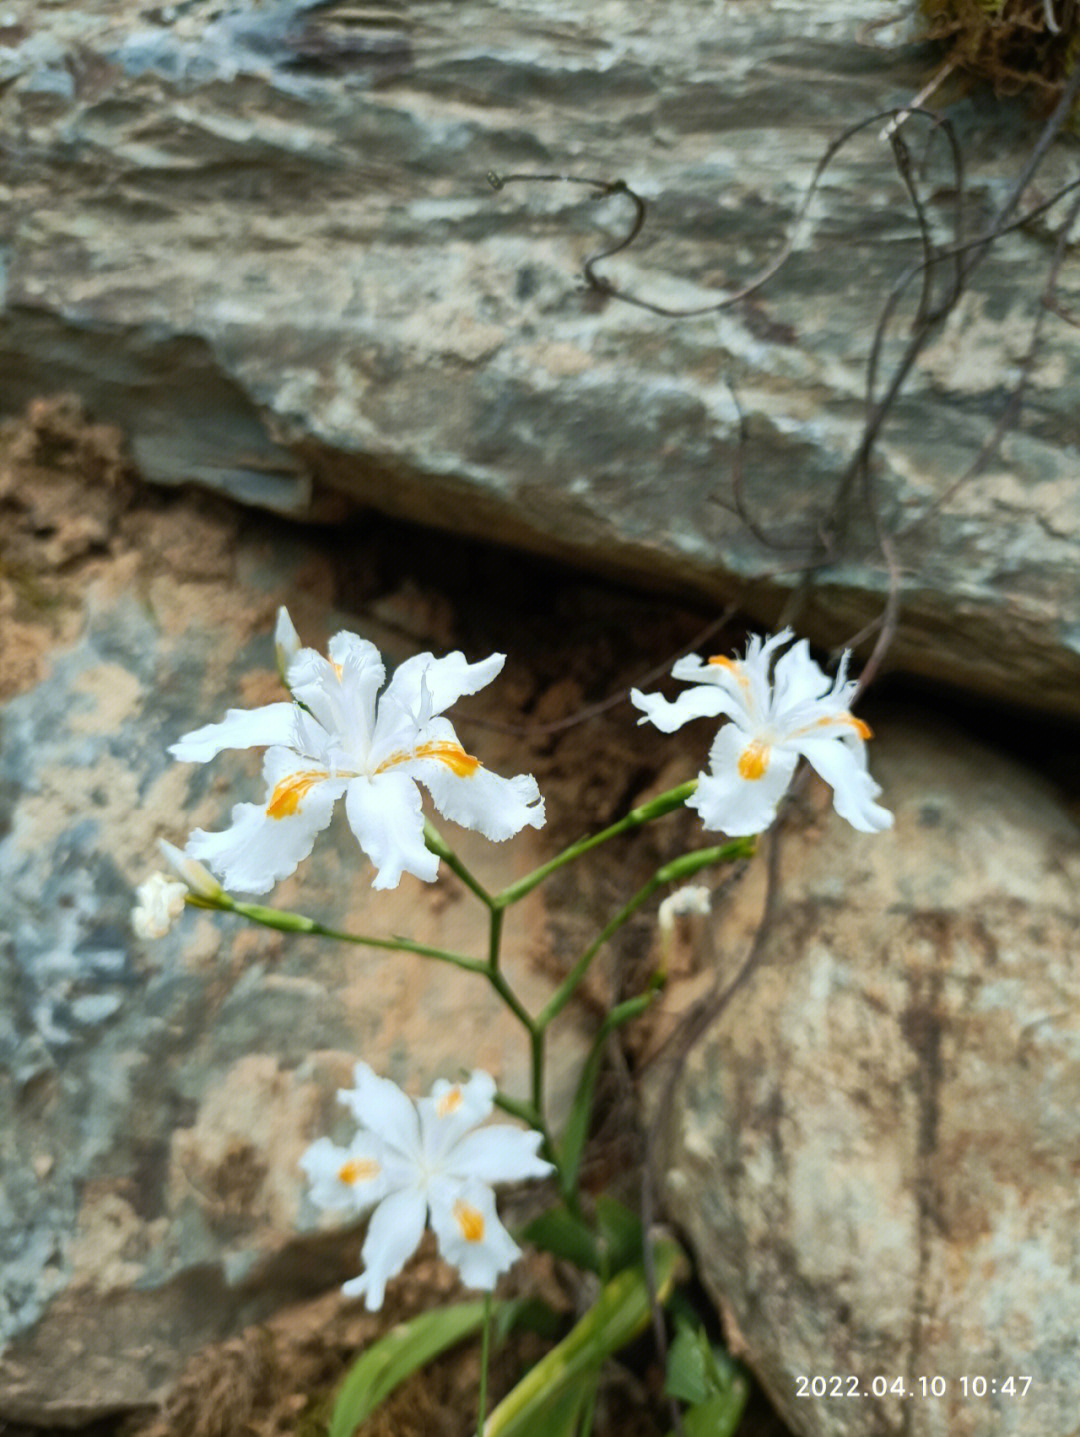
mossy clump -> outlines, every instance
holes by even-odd
[[[952,66],[988,82],[1000,96],[1027,92],[1051,106],[1080,59],[1080,0],[921,0],[931,38],[949,42]]]

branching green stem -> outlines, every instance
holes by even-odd
[[[682,881],[708,866],[749,857],[754,853],[755,838],[741,838],[719,846],[714,846],[685,855],[659,868],[647,882],[609,922],[577,961],[535,1021],[540,1030],[545,1029],[571,998],[584,977],[598,951],[658,889],[670,883]]]
[[[425,818],[424,823],[424,835],[426,847],[444,861],[461,880],[489,909],[493,909],[496,901],[483,885],[477,880],[440,835],[431,822]]]
[[[620,1004],[607,1015],[591,1047],[560,1155],[545,1122],[544,1086],[547,1030],[583,981],[598,951],[660,887],[685,880],[707,866],[748,857],[754,852],[755,838],[743,838],[697,851],[663,865],[614,916],[582,954],[538,1015],[532,1017],[499,967],[504,911],[527,895],[555,871],[608,840],[639,827],[682,806],[697,788],[693,779],[636,808],[600,833],[579,840],[531,873],[493,895],[473,875],[429,821],[424,822],[426,847],[438,856],[489,911],[489,930],[486,959],[474,958],[400,937],[376,938],[337,930],[298,913],[237,901],[220,888],[212,893],[189,890],[186,901],[193,906],[231,912],[262,926],[280,931],[323,937],[374,949],[415,953],[482,976],[529,1035],[531,1102],[517,1101],[499,1094],[498,1106],[520,1118],[542,1135],[545,1155],[560,1168],[560,1186],[567,1204],[577,1206],[577,1175],[603,1042],[613,1030],[645,1010],[655,995],[656,989]],[[485,1352],[489,1333],[485,1324]]]
[[[696,789],[698,780],[691,780],[632,810],[620,820],[599,833],[576,841],[554,858],[494,896],[492,901],[502,909],[516,902],[540,884],[554,871],[608,840],[666,814],[683,805]]]

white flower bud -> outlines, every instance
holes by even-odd
[[[131,916],[132,927],[137,937],[144,940],[156,940],[165,936],[184,911],[187,886],[169,879],[164,873],[157,872],[139,886],[136,893],[137,901]]]
[[[183,880],[187,888],[193,893],[202,898],[213,901],[220,897],[224,891],[221,885],[209,870],[203,864],[164,839],[160,839],[158,845],[162,854]]]
[[[669,933],[673,930],[677,917],[694,914],[707,915],[710,911],[710,892],[707,887],[699,885],[686,885],[674,891],[661,902],[658,911],[658,922],[662,932]]]
[[[288,686],[287,676],[290,664],[299,652],[302,646],[300,638],[285,607],[281,606],[278,611],[275,633],[275,647],[277,667],[283,683]]]

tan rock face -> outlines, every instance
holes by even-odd
[[[531,1070],[525,1031],[475,975],[412,955],[299,939],[191,909],[165,939],[140,943],[129,926],[135,886],[161,864],[156,837],[182,841],[194,826],[223,827],[233,803],[262,795],[258,756],[228,753],[213,770],[173,762],[166,746],[190,727],[282,697],[272,652],[275,601],[288,601],[308,643],[324,646],[328,629],[361,628],[393,665],[412,652],[458,646],[455,608],[435,591],[392,580],[375,603],[388,617],[333,615],[327,552],[263,519],[242,535],[224,511],[211,516],[179,498],[141,497],[109,520],[108,547],[77,560],[44,550],[32,503],[39,484],[69,479],[72,505],[81,491],[54,463],[10,467],[11,543],[21,567],[0,577],[35,663],[4,674],[19,691],[4,704],[0,744],[0,1420],[74,1424],[161,1399],[189,1353],[305,1294],[333,1287],[359,1270],[360,1231],[354,1223],[319,1230],[297,1159],[323,1133],[345,1138],[353,1129],[335,1097],[360,1057],[416,1094],[467,1068],[486,1068],[509,1095],[528,1096]],[[351,830],[335,821],[301,869],[267,898],[346,930],[383,938],[395,934],[476,957],[487,950],[486,913],[447,872],[432,886],[406,876],[396,890],[378,894]],[[545,897],[538,891],[506,915],[503,972],[532,1013],[554,989]],[[479,877],[497,891],[552,854],[546,830],[496,846],[450,825],[445,836]],[[569,1010],[552,1032],[549,1091],[554,1115],[565,1113],[584,1051],[584,1031]],[[509,683],[488,715],[504,724],[540,685],[518,642]],[[517,736],[487,729],[469,736],[493,768],[510,773],[531,767]],[[63,595],[65,624],[52,626],[49,606],[28,603],[17,581],[27,576],[26,592]],[[369,539],[348,549],[348,581],[374,566]],[[226,570],[191,559],[228,553]]]
[[[828,814],[785,840],[780,913],[762,967],[693,1054],[680,1087],[664,1192],[692,1238],[708,1287],[727,1306],[750,1359],[780,1411],[800,1437],[974,1437],[1074,1431],[1080,1307],[1080,1230],[1076,1182],[1080,1124],[1080,834],[1052,791],[1021,768],[932,720],[908,718],[880,724],[872,765],[898,818],[894,832],[867,840]],[[734,964],[753,918],[756,897],[748,891],[714,917],[717,948]],[[816,1376],[857,1384],[861,1397],[816,1394],[800,1380]],[[874,1381],[904,1382],[910,1396],[875,1390]],[[922,1389],[935,1376],[946,1382],[940,1398]]]

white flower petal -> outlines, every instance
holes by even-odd
[[[658,694],[645,694],[636,688],[630,691],[631,702],[646,715],[638,723],[650,722],[663,732],[673,733],[689,721],[701,717],[712,717],[729,712],[730,700],[719,687],[711,685],[698,685],[679,694],[673,702]]]
[[[710,751],[710,771],[699,775],[697,791],[687,800],[687,806],[697,809],[706,829],[721,831],[733,837],[760,833],[772,822],[779,802],[788,787],[798,761],[795,754],[775,747],[769,752],[766,765],[758,778],[747,778],[740,772],[739,762],[754,741],[732,723],[719,730]]]
[[[494,654],[487,659],[470,664],[459,650],[438,659],[428,652],[406,659],[396,670],[384,696],[414,712],[419,710],[422,678],[428,692],[431,714],[440,714],[460,697],[478,692],[495,678],[504,666],[506,655]]]
[[[444,1166],[448,1154],[463,1137],[489,1116],[493,1108],[496,1086],[493,1077],[479,1069],[464,1083],[453,1083],[439,1079],[433,1086],[431,1096],[419,1100],[416,1106],[420,1122],[421,1146],[426,1166],[431,1169]]]
[[[800,705],[809,703],[817,708],[822,699],[833,694],[837,686],[822,670],[810,654],[808,642],[802,638],[775,662],[773,674],[773,694],[772,706],[777,715],[778,724],[783,722],[782,715]],[[854,684],[847,685],[842,675],[837,675],[842,688],[855,688]]]
[[[443,1183],[433,1184],[431,1192],[431,1225],[436,1234],[441,1255],[458,1269],[463,1283],[469,1288],[491,1290],[502,1272],[506,1271],[520,1255],[520,1249],[500,1222],[496,1212],[494,1194],[482,1183],[473,1181],[465,1184]]]
[[[430,718],[430,699],[422,693],[413,705],[403,701],[400,692],[395,695],[392,683],[379,701],[377,718],[370,743],[368,772],[376,772],[403,763],[411,756],[419,743],[434,741],[438,736],[432,729]],[[439,719],[432,722],[439,725],[446,740],[460,746],[448,720]]]
[[[434,1082],[430,1096],[418,1104],[421,1112],[428,1112],[449,1130],[464,1132],[484,1121],[492,1112],[497,1089],[494,1078],[483,1070],[475,1070],[464,1083],[439,1079]]]
[[[392,1192],[380,1202],[372,1215],[361,1253],[366,1269],[361,1276],[344,1284],[343,1290],[347,1296],[363,1296],[367,1310],[377,1310],[382,1306],[387,1281],[398,1274],[417,1247],[423,1234],[427,1212],[425,1193],[415,1190]]]
[[[373,742],[377,724],[377,694],[385,679],[385,667],[375,645],[343,630],[330,640],[329,653],[340,679],[330,686],[334,701],[335,720],[333,730],[343,750],[364,761],[359,766],[366,769],[366,758]]]
[[[319,1139],[304,1152],[299,1164],[309,1180],[311,1201],[322,1210],[363,1212],[386,1195],[387,1187],[386,1166],[380,1145],[371,1134],[359,1134],[347,1148],[340,1147],[324,1137]]]
[[[865,832],[881,832],[893,826],[893,815],[874,801],[881,792],[881,788],[868,773],[862,739],[856,736],[846,742],[839,733],[833,736],[799,740],[798,748],[822,779],[833,788],[835,811],[856,829]]]
[[[220,723],[206,725],[183,736],[167,750],[178,760],[185,762],[206,762],[224,750],[290,743],[293,731],[294,705],[288,702],[281,702],[250,710],[229,709]]]
[[[276,842],[277,829],[272,827],[261,805],[239,804],[232,808],[232,825],[224,831],[214,832],[198,829],[190,835],[187,847],[192,856],[205,863],[219,875],[227,888],[253,894],[267,893],[276,882],[292,873],[300,861],[310,853],[317,831],[313,827],[294,853],[283,851]]]
[[[424,844],[421,794],[414,781],[405,773],[397,771],[351,780],[346,789],[346,811],[349,823],[361,847],[375,865],[377,872],[372,885],[376,889],[396,887],[403,872],[409,872],[426,881],[434,881],[438,871],[438,859]]]
[[[506,1124],[495,1124],[474,1130],[460,1140],[448,1156],[453,1173],[461,1177],[472,1176],[486,1183],[515,1182],[530,1178],[544,1178],[554,1171],[554,1166],[537,1155],[543,1136],[536,1131],[516,1128]]]
[[[228,888],[259,894],[270,890],[276,882],[292,873],[311,852],[317,835],[329,824],[334,804],[346,789],[345,780],[330,780],[317,771],[296,768],[302,761],[288,749],[272,748],[264,757],[264,774],[268,788],[266,805],[238,804],[232,809],[232,827],[220,833],[196,830],[187,841],[187,852],[219,874]]]
[[[350,720],[349,706],[344,695],[339,671],[328,659],[313,649],[303,647],[291,663],[288,672],[288,685],[294,697],[309,712],[305,716],[309,725],[313,722],[325,736],[318,741],[325,745],[342,732]],[[369,708],[374,709],[374,693],[381,682],[381,664],[373,676],[374,687]]]
[[[525,825],[540,828],[545,820],[545,807],[534,776],[521,774],[508,779],[495,774],[478,764],[468,772],[459,772],[452,754],[447,761],[434,758],[416,758],[404,765],[404,769],[426,786],[440,815],[495,841],[503,841],[518,833]]]
[[[384,1144],[400,1153],[417,1157],[421,1150],[419,1118],[414,1103],[392,1080],[378,1076],[366,1063],[358,1062],[354,1068],[354,1088],[338,1090],[338,1100],[349,1108],[359,1125],[375,1134]]]

